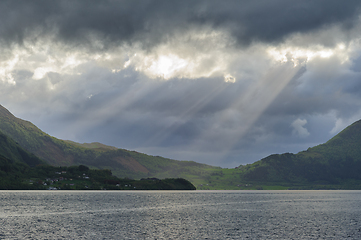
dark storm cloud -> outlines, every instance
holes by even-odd
[[[80,44],[102,49],[124,42],[129,43],[136,41],[143,43],[143,47],[152,46],[172,36],[175,31],[181,31],[191,27],[203,25],[230,31],[240,44],[248,44],[254,41],[273,42],[281,41],[290,34],[298,32],[306,32],[311,31],[334,24],[342,24],[345,29],[352,26],[359,13],[360,1],[303,1],[278,0],[274,1],[161,1],[104,1],[66,1],[14,1],[0,1],[0,37],[9,43],[17,42],[22,43],[25,37],[32,33],[32,40],[50,34],[55,34],[56,38],[79,47]],[[101,43],[95,43],[101,39]]]
[[[0,1],[0,95],[1,103],[17,116],[33,122],[46,132],[57,137],[82,142],[95,141],[110,145],[173,158],[199,161],[226,166],[234,166],[255,161],[272,153],[296,152],[326,141],[353,120],[361,116],[360,105],[361,90],[359,28],[356,22],[359,16],[359,1],[295,1],[291,0],[225,1],[65,1]],[[228,76],[236,82],[224,82]],[[3,47],[5,42],[14,48]]]
[[[213,2],[208,5],[203,15],[204,22],[210,22],[215,26],[230,27],[232,32],[241,43],[248,43],[254,41],[261,41],[270,42],[279,41],[290,34],[297,32],[303,33],[334,24],[342,24],[346,27],[351,27],[359,14],[360,5],[360,1],[350,1],[345,4],[345,2],[339,1],[285,1],[281,0],[275,1],[233,1],[228,4],[219,2]],[[202,19],[200,16],[197,21]]]

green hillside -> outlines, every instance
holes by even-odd
[[[40,159],[33,154],[27,151],[20,147],[17,143],[7,136],[0,131],[0,189],[25,189],[25,185],[23,184],[21,180],[28,170],[37,166],[45,164],[45,162]]]
[[[44,164],[45,162],[40,159],[33,154],[25,150],[21,147],[20,148],[19,144],[14,141],[9,137],[4,134],[0,131],[0,156],[2,157],[3,161],[7,162],[8,160],[16,164],[24,164],[28,166],[32,167],[36,166],[40,164]],[[9,159],[5,161],[4,159]]]
[[[31,168],[26,164],[21,162],[11,160],[1,155],[0,156],[0,189],[28,189],[23,182],[23,176],[27,171],[27,170]]]
[[[0,190],[81,190],[167,190],[196,190],[195,186],[185,179],[179,178],[157,179],[151,178],[135,180],[124,178],[118,178],[112,175],[111,170],[93,170],[83,165],[66,167],[56,167],[48,165],[38,165],[32,168],[26,164],[8,159],[0,154]]]
[[[70,141],[66,141],[55,138],[43,132],[33,124],[27,121],[17,118],[6,109],[0,105],[0,130],[18,143],[18,145],[24,148],[49,164],[55,166],[61,166],[84,165],[94,169],[111,169],[114,175],[122,178],[126,177],[136,179],[152,177],[161,178],[185,178],[197,182],[201,181],[210,174],[213,170],[218,168],[207,165],[189,161],[177,161],[157,156],[157,157],[104,145],[100,143],[88,143],[82,144]]]
[[[311,153],[320,154],[325,157],[329,159],[340,159],[338,160],[352,159],[356,161],[361,161],[361,119],[346,128],[334,137],[325,143],[308,149],[307,152]]]
[[[348,127],[327,142],[296,154],[288,153],[271,155],[254,163],[232,169],[221,169],[212,173],[209,177],[206,185],[198,186],[199,189],[304,189],[361,189],[361,121],[357,121]]]
[[[352,180],[357,181],[361,180],[361,120],[352,124],[330,140],[324,144],[319,145],[297,154],[292,154],[272,155],[256,163],[245,167],[245,179],[261,180],[277,182],[285,181],[294,182],[316,182],[328,184],[341,184],[346,181]]]
[[[16,165],[11,167],[18,168],[23,164],[31,166],[41,164],[43,159],[46,163],[55,166],[63,166],[84,165],[94,169],[110,169],[115,176],[122,178],[140,179],[145,178],[183,178],[188,180],[199,189],[361,189],[361,121],[356,122],[345,129],[327,142],[296,154],[288,153],[271,155],[252,164],[249,164],[232,169],[224,169],[190,161],[179,161],[156,156],[151,156],[133,151],[116,148],[99,143],[79,143],[57,139],[43,132],[31,123],[17,118],[0,105],[0,131],[5,134],[0,134],[0,154]],[[35,155],[28,154],[29,151]]]
[[[112,175],[111,171],[107,169],[101,170],[90,169],[84,165],[67,167],[63,166],[59,167],[51,166],[33,154],[22,148],[19,143],[0,131],[0,189],[70,189],[85,190],[90,189],[99,190],[99,189],[122,190],[194,190],[195,188],[190,182],[182,178],[152,179],[147,178],[140,180],[133,180],[126,178],[119,178]],[[5,109],[0,109],[3,118],[2,122],[8,131],[14,133],[15,136],[24,136],[18,140],[24,143],[31,143],[32,140],[38,145],[46,148],[46,144],[41,140],[46,139],[45,143],[51,142],[54,144],[58,141],[62,146],[60,147],[68,146],[69,152],[77,152],[82,151],[90,154],[84,150],[93,149],[90,153],[95,153],[99,154],[95,158],[100,156],[102,161],[107,161],[102,154],[109,151],[118,156],[119,154],[116,148],[107,146],[99,143],[87,144],[79,144],[71,142],[65,142],[51,137],[42,132],[31,123],[18,119],[13,116]],[[34,145],[29,147],[31,149],[37,149]],[[44,153],[46,149],[42,149],[40,152]],[[86,158],[82,155],[82,159]]]

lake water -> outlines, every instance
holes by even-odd
[[[0,191],[0,239],[361,239],[361,191]]]

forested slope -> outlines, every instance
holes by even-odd
[[[156,156],[152,156],[136,152],[104,145],[100,143],[88,143],[82,144],[70,141],[60,140],[45,133],[30,122],[17,118],[4,107],[0,105],[0,130],[18,143],[18,145],[24,148],[49,164],[55,166],[60,166],[85,165],[97,169],[111,169],[114,175],[121,177],[135,178],[138,179],[146,177],[156,177],[160,178],[177,177],[182,177],[188,179],[202,179],[215,167],[190,161],[179,161]]]

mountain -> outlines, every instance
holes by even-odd
[[[238,167],[234,169],[220,169],[213,171],[209,178],[206,186],[198,186],[198,189],[219,189],[223,188],[232,189],[361,189],[361,120],[349,126],[327,142],[298,153],[273,154],[254,163]]]
[[[146,190],[150,189],[159,190],[193,190],[196,188],[188,181],[181,178],[170,178],[161,180],[153,178],[149,179],[135,180],[113,177],[110,170],[96,170],[90,169],[84,165],[67,167],[59,167],[51,166],[33,154],[22,148],[19,143],[0,131],[0,189],[36,189],[40,190],[49,188],[54,189],[76,189],[81,190],[90,189],[97,190],[101,189],[124,190]],[[33,140],[39,145],[44,143],[39,136],[45,136],[46,143],[51,143],[51,138],[42,132],[30,123],[16,118],[9,112],[3,108],[1,109],[2,123],[8,128],[3,128],[17,136],[24,136],[18,139],[27,144]],[[68,141],[68,144],[72,144],[83,148],[83,147],[97,151],[112,151],[117,149],[99,143],[85,144],[80,144]],[[42,149],[39,153],[44,153],[46,149]],[[38,149],[33,145],[31,149]]]
[[[343,160],[348,159],[352,159],[356,161],[361,161],[361,119],[346,128],[334,137],[325,143],[312,148],[308,148],[307,152],[321,155],[329,159],[339,159]]]
[[[357,121],[348,127],[331,139],[325,143],[296,154],[286,153],[281,155],[277,154],[269,156],[253,164],[244,167],[244,179],[274,182],[320,182],[334,184],[347,180],[361,180],[361,121]]]
[[[23,184],[21,180],[24,175],[28,172],[28,170],[37,166],[46,164],[40,159],[33,154],[25,150],[9,137],[4,134],[0,131],[0,189],[26,189]]]
[[[224,169],[190,161],[179,161],[156,156],[151,156],[133,151],[113,147],[98,143],[78,143],[71,141],[57,139],[43,132],[33,124],[27,121],[17,118],[6,109],[0,105],[0,165],[3,160],[12,168],[20,169],[19,166],[35,166],[45,162],[51,165],[57,166],[85,165],[93,169],[110,169],[116,177],[137,179],[146,178],[183,178],[188,180],[199,189],[361,189],[361,120],[352,124],[327,142],[298,153],[273,154],[254,163],[230,169]]]
[[[14,141],[9,137],[0,131],[0,150],[1,162],[6,162],[10,163],[23,164],[32,167],[42,164],[45,164],[45,162],[37,157],[33,154],[20,147],[19,144]]]
[[[70,141],[58,139],[47,134],[42,131],[30,122],[20,119],[16,117],[4,107],[0,105],[0,131],[15,141],[19,146],[32,153],[49,164],[55,166],[61,166],[84,165],[94,169],[111,169],[114,175],[120,177],[134,178],[136,179],[152,177],[161,178],[179,178],[192,179],[194,183],[202,182],[213,170],[218,168],[211,166],[190,161],[178,161],[157,156],[151,156],[133,151],[126,150],[104,145],[100,143],[86,143],[82,144]]]

